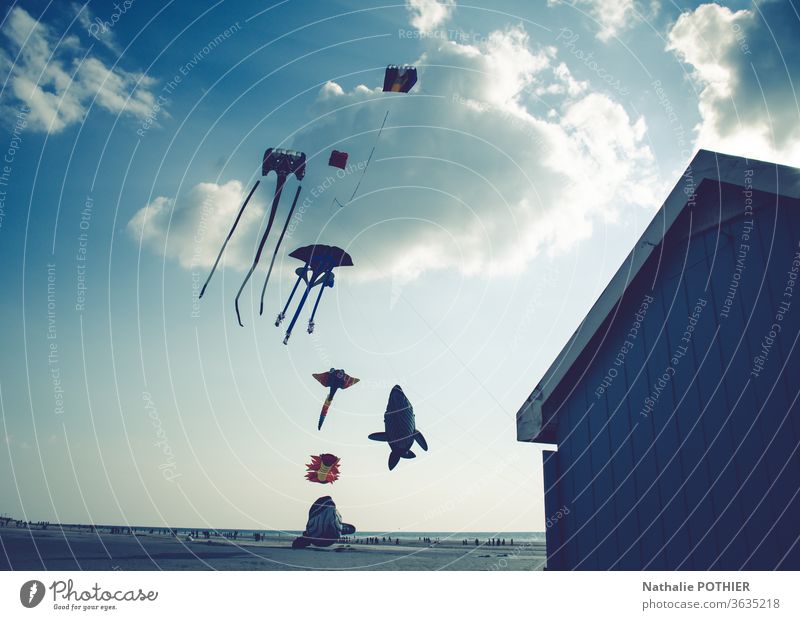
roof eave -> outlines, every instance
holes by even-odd
[[[754,174],[752,178],[753,189],[800,199],[800,170],[782,165],[704,150],[699,150],[642,235],[588,313],[517,413],[517,440],[522,442],[555,443],[555,427],[552,423],[542,427],[544,405],[624,294],[630,284],[681,213],[696,189],[704,179],[741,184],[745,171],[761,167],[763,171],[774,170],[774,175]],[[687,192],[688,187],[695,188]]]

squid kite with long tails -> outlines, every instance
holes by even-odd
[[[305,476],[308,481],[321,484],[334,483],[339,477],[339,466],[340,458],[328,453],[317,455],[311,455],[312,462],[307,465],[307,472]]]
[[[352,259],[349,254],[340,248],[321,244],[316,244],[299,248],[290,253],[290,257],[303,261],[304,265],[296,269],[297,280],[283,309],[278,315],[275,322],[275,327],[279,326],[285,317],[292,300],[301,282],[305,283],[306,287],[293,317],[286,332],[283,343],[287,345],[295,324],[310,292],[316,285],[320,287],[308,324],[307,333],[313,333],[315,325],[314,320],[316,312],[325,288],[334,286],[334,279],[333,268],[353,265]]]
[[[258,264],[275,218],[284,186],[289,176],[294,175],[299,182],[305,177],[306,155],[302,152],[286,149],[270,148],[265,151],[262,167],[262,176],[267,176],[271,171],[275,171],[277,179],[270,212],[266,228],[261,238],[254,260],[237,293],[235,300],[236,315],[239,325],[243,327],[239,309],[239,299],[245,286],[251,277]],[[257,180],[240,209],[215,261],[210,273],[198,297],[202,297],[235,230],[247,205],[259,184],[261,180]],[[280,247],[293,213],[302,188],[298,185],[292,205],[274,250],[272,258],[261,292],[260,313],[263,313],[263,304],[266,288]]]
[[[344,369],[337,369],[331,368],[328,372],[320,373],[316,373],[312,375],[321,385],[330,389],[327,397],[323,404],[318,423],[318,430],[320,430],[324,422],[335,393],[340,389],[346,389],[359,382],[358,378],[351,377],[345,373]]]

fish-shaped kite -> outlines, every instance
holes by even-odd
[[[320,430],[324,422],[335,393],[339,389],[346,389],[359,382],[358,378],[348,376],[344,370],[331,368],[329,371],[322,373],[316,373],[312,375],[318,382],[324,386],[329,388],[329,393],[322,407],[318,423],[318,430]]]
[[[416,429],[413,408],[399,385],[395,385],[391,391],[384,418],[385,432],[372,433],[367,437],[372,440],[388,442],[391,450],[388,461],[389,470],[393,470],[401,458],[411,459],[417,456],[410,450],[415,440],[425,452],[428,448],[427,442],[420,431]]]
[[[328,483],[332,483],[339,478],[339,466],[340,458],[328,453],[324,453],[319,455],[311,455],[312,462],[307,465],[306,479],[312,482],[324,484]]]

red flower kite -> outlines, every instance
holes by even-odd
[[[307,465],[307,472],[305,476],[308,481],[323,484],[332,483],[339,478],[339,466],[340,458],[332,454],[325,453],[318,455],[311,455],[312,462]]]

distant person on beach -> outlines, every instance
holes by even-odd
[[[330,496],[325,496],[317,499],[310,509],[306,528],[302,535],[294,540],[292,544],[292,549],[301,549],[313,545],[323,547],[329,547],[341,539],[343,535],[351,535],[355,533],[356,529],[353,525],[342,522],[342,518],[334,502]]]

